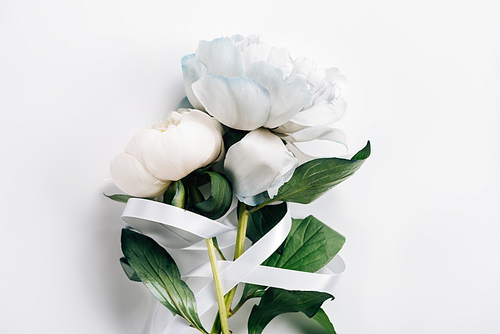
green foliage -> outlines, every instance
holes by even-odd
[[[291,229],[285,242],[282,253],[276,251],[265,261],[264,265],[281,268],[309,272],[315,272],[329,263],[342,247],[346,238],[311,215],[304,219],[293,219]]]
[[[323,158],[312,160],[301,165],[296,169],[291,179],[279,189],[277,195],[263,203],[262,206],[275,201],[282,201],[306,204],[311,203],[332,188],[345,180],[355,173],[369,156],[371,151],[370,142],[351,159],[331,158]]]
[[[269,205],[264,207],[257,211],[256,211],[249,215],[247,225],[246,235],[248,239],[255,243],[263,236],[271,230],[276,224],[280,222],[285,215],[287,211],[287,203],[282,203],[277,205]]]
[[[134,270],[129,264],[125,257],[121,257],[123,258],[120,258],[120,263],[125,273],[130,280],[136,282],[142,282],[137,274]]]
[[[316,321],[322,326],[330,333],[332,334],[336,334],[336,332],[328,316],[325,311],[321,308],[320,308],[316,314],[311,318]]]
[[[315,272],[329,263],[340,250],[345,242],[345,237],[332,229],[311,215],[304,219],[293,219],[291,229],[285,241],[263,264],[267,266],[309,272]],[[275,206],[267,206],[251,214],[248,223],[247,236],[252,240],[258,240],[280,221],[286,212],[286,205],[285,203]],[[241,298],[238,304],[239,305],[252,298],[258,297],[258,292],[266,288],[264,287],[246,283]]]
[[[163,195],[163,202],[183,209],[186,205],[186,189],[182,180],[178,180],[180,181],[175,181],[170,183]]]
[[[202,215],[211,219],[217,219],[223,216],[229,209],[231,205],[233,195],[231,186],[229,180],[223,175],[213,171],[203,173],[203,175],[208,175],[210,179],[211,193],[210,197],[203,201],[194,204],[196,211]]]
[[[181,316],[185,319],[194,327],[204,333],[208,333],[204,329],[197,313],[196,300],[194,294],[185,282],[181,280],[180,273],[176,264],[172,257],[168,254],[166,250],[159,245],[152,239],[146,236],[128,229],[123,229],[121,238],[122,250],[128,263],[132,268],[143,283],[163,305],[167,307],[173,313]]]
[[[264,294],[259,304],[253,307],[248,322],[248,334],[260,334],[271,320],[280,314],[294,312],[302,312],[310,318],[316,314],[325,300],[334,298],[329,293],[310,291],[291,291],[275,288],[269,288]]]

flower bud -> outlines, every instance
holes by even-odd
[[[154,197],[163,193],[171,181],[176,181],[186,176],[196,169],[206,166],[216,160],[221,153],[223,147],[222,136],[222,127],[217,121],[205,113],[198,110],[180,109],[170,113],[166,121],[159,122],[136,134],[127,145],[125,152],[120,154],[111,161],[110,170],[111,177],[115,183],[121,190],[130,195],[140,197]]]

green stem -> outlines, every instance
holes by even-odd
[[[216,250],[219,255],[220,259],[225,261],[226,259],[224,255],[218,245],[217,239],[218,238],[214,237],[212,239]]]
[[[218,316],[219,320],[218,322],[223,334],[230,334],[228,326],[227,314],[221,280],[218,266],[217,261],[216,252],[216,248],[214,244],[213,239],[206,239],[207,249],[210,261],[213,277],[216,293],[219,311]],[[186,181],[189,193],[194,203],[199,203],[205,200],[196,184],[196,180],[187,178]],[[221,253],[221,259],[223,256],[217,246],[217,250]]]
[[[217,263],[216,252],[212,239],[206,239],[206,242],[210,261],[213,275],[218,304],[220,324],[222,329],[222,334],[230,334],[228,326],[227,318],[227,314],[222,287],[221,280]]]
[[[266,202],[265,202],[247,211],[249,215],[257,211],[271,203],[275,202],[281,199],[273,199]]]
[[[246,233],[248,221],[249,214],[250,214],[245,203],[240,203],[238,219],[238,223],[236,243],[235,247],[234,260],[240,257],[244,252]],[[237,286],[235,286],[224,296],[225,302],[225,311],[228,315],[230,317],[236,313],[235,311],[231,312],[231,305],[234,298],[236,292]],[[212,329],[210,333],[214,334],[218,334],[220,331],[220,323],[215,319]]]
[[[264,288],[263,290],[259,288],[260,289],[256,291],[251,294],[246,296],[245,298],[240,300],[237,305],[236,305],[232,311],[232,314],[236,313],[247,301],[253,298],[261,298],[264,294],[265,293],[265,287],[260,287],[263,288]],[[231,317],[231,313],[227,316],[230,318]]]
[[[246,204],[240,203],[238,222],[237,235],[235,248],[234,259],[235,260],[241,256],[244,252],[246,233],[248,221],[249,213],[248,213]],[[226,296],[226,302],[227,312],[230,312],[231,308],[232,301],[233,301],[237,286],[235,286]]]
[[[246,204],[240,203],[238,222],[237,235],[234,259],[235,260],[241,256],[244,252],[245,240],[249,214],[251,214],[247,210]]]

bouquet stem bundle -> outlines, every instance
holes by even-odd
[[[123,217],[137,231],[127,228],[122,230],[122,249],[124,256],[119,261],[131,281],[142,282],[175,317],[167,329],[170,334],[180,334],[188,325],[205,334],[230,334],[228,320],[249,300],[258,298],[258,304],[252,308],[248,321],[248,334],[261,334],[269,322],[282,313],[301,312],[321,325],[330,333],[336,333],[321,305],[332,298],[332,276],[316,273],[331,262],[343,246],[346,238],[311,215],[303,219],[290,219],[287,203],[309,204],[354,174],[371,154],[370,142],[350,159],[311,157],[300,151],[296,143],[318,139],[327,140],[345,145],[345,135],[341,130],[328,126],[342,117],[346,104],[343,93],[347,81],[336,68],[321,69],[304,57],[293,59],[286,49],[273,47],[261,42],[257,36],[236,36],[200,42],[195,54],[184,56],[181,61],[188,108],[171,112],[166,119],[139,132],[130,141],[123,152],[111,161],[110,172],[113,181],[125,194],[107,196],[114,200],[127,203]],[[214,282],[195,294],[183,279],[176,263],[167,250],[145,234],[152,234],[169,248],[187,248],[205,239],[209,260],[183,277],[212,277]],[[229,215],[236,198],[238,220],[233,261],[227,261],[218,244],[217,237],[235,228],[219,222]],[[203,314],[216,303],[219,310],[209,333],[203,326],[198,313]],[[244,284],[240,300],[232,307],[239,282]],[[253,243],[245,252],[245,239]]]

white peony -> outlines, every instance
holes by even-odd
[[[140,197],[154,197],[163,193],[171,181],[179,180],[198,168],[208,165],[217,159],[223,149],[222,134],[222,127],[217,121],[205,113],[198,110],[180,109],[170,113],[167,119],[139,132],[129,141],[124,152],[115,157],[111,162],[110,167],[111,178],[120,189],[130,195]]]
[[[195,54],[185,56],[182,60],[182,65],[186,95],[193,107],[205,111],[230,128],[251,131],[262,128],[268,128],[270,136],[277,136],[294,147],[292,143],[321,139],[334,141],[345,145],[345,135],[341,130],[332,128],[328,125],[340,119],[344,114],[346,103],[342,93],[346,85],[346,80],[336,68],[318,69],[314,63],[303,57],[292,59],[286,49],[274,47],[262,42],[255,36],[245,37],[238,35],[229,38],[218,38],[211,41],[200,41]],[[289,163],[289,154],[273,154],[268,150],[260,150],[256,141],[259,136],[247,138],[244,152],[239,145],[231,150],[231,163],[225,163],[226,172],[234,185],[242,184],[244,178],[255,180],[254,186],[246,187],[245,195],[239,191],[240,187],[235,186],[235,194],[240,197],[259,195],[261,189],[268,189],[282,185],[297,166],[297,161],[293,164]],[[253,172],[243,165],[239,166],[235,161],[246,159],[245,154],[249,154],[262,163],[261,168],[256,164]],[[271,174],[276,175],[277,179],[265,180],[253,176],[252,173],[260,173],[269,166],[274,166]],[[282,166],[287,166],[290,170],[283,172]],[[280,146],[279,152],[283,152]]]

